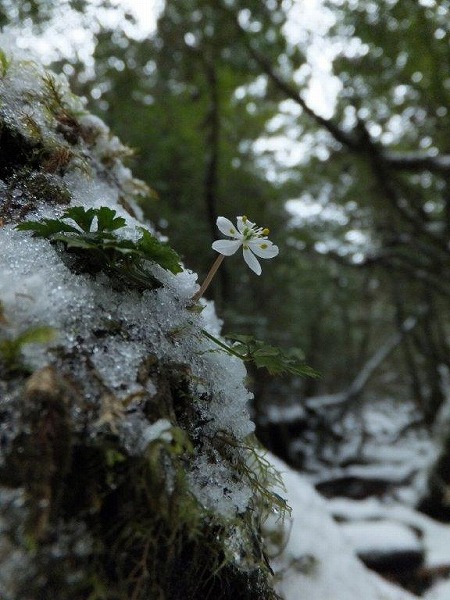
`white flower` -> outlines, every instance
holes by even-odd
[[[216,221],[218,229],[224,234],[232,239],[226,240],[216,240],[211,247],[222,255],[229,256],[233,254],[242,246],[244,259],[251,270],[260,275],[262,270],[259,262],[256,257],[267,259],[273,258],[278,255],[279,251],[278,247],[270,241],[267,237],[269,230],[258,227],[244,216],[237,216],[237,227],[234,226],[230,220],[221,216]]]

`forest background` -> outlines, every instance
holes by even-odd
[[[47,39],[51,63],[67,75],[75,92],[85,97],[88,109],[99,115],[135,152],[129,161],[135,175],[148,183],[153,193],[141,204],[145,214],[167,236],[188,267],[204,276],[214,259],[211,243],[218,235],[215,223],[218,214],[232,219],[240,213],[271,229],[271,238],[280,248],[280,257],[264,264],[264,275],[258,279],[236,256],[225,261],[208,295],[214,299],[227,332],[247,333],[283,348],[300,348],[307,363],[322,374],[320,378],[279,380],[251,371],[255,417],[264,443],[301,466],[265,429],[271,407],[299,406],[306,398],[337,398],[343,411],[356,411],[363,401],[375,402],[385,398],[414,404],[420,422],[431,428],[446,398],[450,360],[449,332],[450,208],[450,113],[450,2],[429,0],[325,0],[318,2],[287,0],[171,0],[152,9],[158,17],[157,29],[145,35],[131,10],[104,0],[33,0],[21,3],[0,1],[0,24],[20,34],[22,47],[32,49]],[[64,32],[76,42],[67,52],[63,47]]]

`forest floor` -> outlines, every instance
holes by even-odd
[[[274,569],[280,579],[279,592],[287,600],[295,600],[301,588],[310,600],[322,600],[327,597],[337,600],[351,600],[363,597],[367,600],[406,600],[419,597],[429,600],[448,600],[450,596],[450,524],[434,520],[415,508],[426,493],[429,472],[440,451],[439,431],[427,429],[420,420],[415,407],[406,403],[399,405],[389,399],[362,404],[357,411],[347,410],[337,421],[334,414],[333,436],[321,436],[321,440],[303,435],[293,440],[290,448],[291,456],[302,456],[304,462],[301,475],[280,462],[275,464],[283,472],[288,499],[294,513],[285,528],[290,530],[290,538],[281,554],[273,562]],[[283,421],[282,411],[274,417],[278,422]],[[296,411],[291,408],[284,413],[294,415]]]

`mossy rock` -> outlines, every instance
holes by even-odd
[[[283,501],[269,490],[276,475],[258,454],[246,403],[250,397],[244,385],[245,369],[239,360],[218,352],[201,330],[220,335],[211,305],[194,314],[189,301],[197,287],[195,275],[185,270],[176,275],[156,264],[149,267],[159,286],[130,289],[115,285],[110,271],[77,268],[65,247],[14,228],[26,219],[59,218],[67,206],[109,207],[126,219],[129,236],[142,224],[136,217],[145,185],[136,181],[121,160],[129,153],[99,120],[86,113],[80,101],[71,94],[64,80],[29,62],[16,62],[4,47],[8,60],[0,78],[0,248],[0,584],[0,596],[6,600],[195,599],[276,599],[259,527],[275,503],[283,509]],[[53,330],[54,336],[37,335]]]

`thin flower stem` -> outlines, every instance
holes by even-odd
[[[211,282],[222,262],[225,256],[220,253],[211,268],[206,278],[200,288],[195,295],[191,299],[192,303],[196,303],[203,295],[206,290],[209,286]]]
[[[228,345],[224,343],[204,329],[200,331],[204,334],[203,335],[215,343],[227,353],[236,357],[244,361],[249,359],[247,356],[239,353],[234,350]]]

